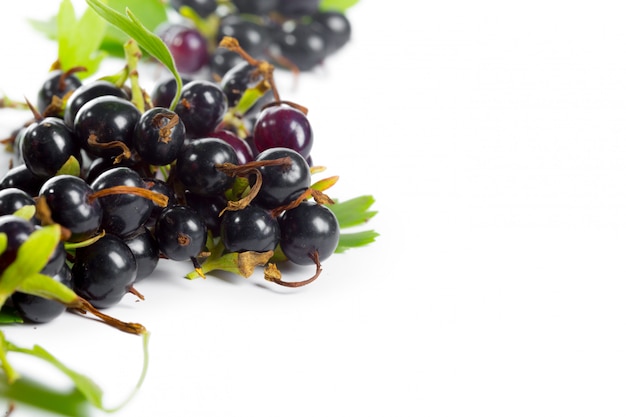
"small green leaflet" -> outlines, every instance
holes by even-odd
[[[342,202],[336,201],[336,203],[328,206],[329,209],[334,213],[338,220],[341,228],[345,228],[360,225],[370,220],[377,212],[369,210],[375,201],[374,197],[370,195],[363,195],[365,196],[356,197]]]
[[[114,26],[120,29],[133,39],[145,50],[153,57],[158,60],[171,71],[177,83],[177,92],[170,107],[173,110],[180,97],[180,91],[182,87],[182,80],[178,72],[173,58],[168,48],[161,39],[142,24],[129,8],[126,8],[126,16],[120,13],[98,0],[86,0],[89,6],[95,11],[104,19]]]
[[[36,345],[31,348],[18,347],[5,339],[4,334],[0,330],[0,356],[3,368],[8,379],[0,378],[0,396],[32,405],[41,409],[51,411],[65,416],[78,417],[88,415],[88,406],[90,405],[109,413],[116,412],[129,402],[141,386],[146,376],[148,365],[148,349],[149,333],[143,334],[143,350],[144,358],[142,371],[134,389],[129,396],[118,406],[110,408],[104,406],[102,389],[90,378],[69,368],[49,352],[40,346]],[[68,377],[75,384],[75,390],[68,393],[63,393],[19,375],[15,369],[11,367],[7,360],[8,354],[13,352],[34,356],[52,365]]]
[[[27,277],[38,274],[44,267],[60,240],[61,230],[59,225],[51,225],[40,228],[34,231],[22,245],[18,249],[16,258],[2,273],[0,277],[0,307],[2,307],[6,301]]]
[[[359,0],[322,0],[320,4],[319,9],[323,11],[338,11],[342,13],[346,13],[346,10],[358,3]]]
[[[377,211],[369,210],[375,201],[374,197],[370,195],[364,195],[341,202],[336,201],[336,203],[327,206],[336,216],[340,226],[341,231],[338,246],[334,252],[341,253],[351,248],[361,247],[374,242],[376,238],[380,235],[373,230],[369,230],[354,232],[345,232],[345,229],[362,225],[366,223],[377,214]]]
[[[79,78],[85,78],[95,73],[106,54],[98,50],[106,32],[106,22],[102,21],[93,10],[87,9],[80,19],[76,18],[74,7],[70,0],[62,0],[58,12],[56,20],[58,53],[57,57],[62,70],[66,71],[73,68],[83,67],[87,70],[75,73]]]

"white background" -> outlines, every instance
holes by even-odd
[[[137,286],[147,299],[138,303],[131,295],[107,312],[121,319],[143,323],[151,332],[149,374],[140,392],[117,416],[313,417],[322,416],[620,416],[626,415],[626,124],[626,30],[620,1],[440,1],[420,2],[363,0],[348,13],[353,25],[353,41],[320,70],[301,76],[296,88],[287,74],[279,76],[282,95],[307,106],[315,130],[314,161],[341,178],[330,194],[341,199],[372,193],[378,214],[369,225],[382,234],[373,245],[330,258],[316,283],[294,291],[275,287],[256,275],[247,280],[223,274],[191,282],[180,277],[190,266],[162,263],[155,275]],[[23,345],[41,344],[69,365],[88,374],[103,387],[106,406],[116,406],[133,387],[141,368],[141,340],[79,316],[67,315],[47,325],[3,327],[8,339]],[[56,53],[54,46],[29,29],[23,17],[46,17],[55,13],[55,2],[29,0],[0,15],[1,89],[13,96],[33,97]],[[19,120],[3,110],[1,132],[6,136]],[[63,386],[68,381],[43,365],[37,372]],[[311,270],[289,269],[290,277],[309,277]],[[20,407],[12,417],[36,415]],[[33,368],[31,359],[18,362],[23,369]]]

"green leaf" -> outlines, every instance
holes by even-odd
[[[149,361],[148,350],[149,332],[143,333],[143,369],[134,389],[127,398],[116,407],[108,408],[103,405],[103,393],[100,387],[90,378],[69,368],[41,346],[37,345],[30,349],[16,346],[5,339],[3,332],[0,332],[0,361],[7,376],[7,380],[0,378],[0,396],[29,404],[42,409],[51,411],[68,416],[85,416],[89,414],[87,406],[91,405],[106,412],[112,413],[118,411],[129,402],[138,391],[145,380]],[[7,360],[8,352],[16,352],[36,357],[47,362],[55,367],[69,378],[75,386],[75,390],[68,393],[61,393],[29,379],[20,376]]]
[[[19,315],[18,311],[13,307],[5,306],[0,309],[0,324],[22,323],[24,322],[23,318]]]
[[[374,242],[379,235],[378,233],[372,230],[368,230],[366,231],[350,233],[341,233],[340,236],[338,246],[335,251],[335,253],[340,253],[344,252],[349,249],[364,246]]]
[[[80,176],[81,172],[81,168],[80,163],[76,157],[70,156],[68,159],[61,167],[57,172],[56,175],[63,175],[63,174],[75,176]]]
[[[0,232],[0,254],[1,254],[6,250],[8,239],[6,233],[2,232],[1,234]]]
[[[14,347],[10,350],[31,355],[39,358],[53,365],[72,380],[76,387],[90,403],[99,408],[102,408],[102,390],[95,382],[88,377],[84,375],[74,371],[66,366],[55,357],[39,345],[35,345],[32,349],[29,349]]]
[[[14,402],[31,406],[56,415],[71,417],[85,417],[91,415],[89,412],[89,404],[84,396],[79,390],[75,389],[68,392],[62,392],[52,387],[46,386],[35,380],[25,377],[21,377],[13,383],[8,383],[5,378],[0,378],[0,397],[8,399]]]
[[[167,11],[167,2],[160,0],[107,0],[106,3],[110,8],[123,14],[127,8],[133,10],[136,16],[148,30],[153,32],[160,24],[168,20]],[[128,41],[129,35],[119,28],[109,24],[106,31],[104,38],[101,44],[101,49],[116,56],[123,57],[124,55],[123,45]]]
[[[64,304],[70,304],[78,298],[77,294],[69,287],[47,275],[41,274],[37,274],[33,274],[27,277],[20,283],[16,289],[21,292],[60,302]]]
[[[351,7],[357,4],[359,0],[322,0],[319,7],[319,11],[338,11],[344,13]]]
[[[357,197],[341,202],[337,201],[333,204],[327,206],[335,215],[342,229],[359,225],[365,223],[377,214],[377,211],[373,211],[369,210],[372,205],[375,201],[374,197],[370,195],[366,195]]]
[[[18,249],[16,258],[2,273],[0,277],[0,306],[3,306],[6,300],[18,287],[21,283],[31,275],[39,273],[47,263],[50,257],[60,240],[61,231],[59,225],[49,225],[36,230],[27,239]]]
[[[177,92],[171,104],[170,108],[173,110],[180,97],[180,91],[182,87],[182,80],[178,72],[173,58],[169,50],[162,40],[145,26],[141,22],[129,8],[126,8],[126,15],[124,15],[98,0],[86,0],[89,6],[103,18],[132,38],[145,50],[153,57],[158,60],[167,68],[171,71],[177,83]]]
[[[20,217],[26,220],[31,220],[35,214],[36,213],[36,209],[35,205],[25,205],[20,208],[13,213],[15,216]]]
[[[70,0],[62,0],[58,12],[56,21],[57,27],[58,60],[64,71],[77,67],[85,67],[86,71],[77,72],[76,75],[81,78],[85,78],[95,73],[105,56],[99,49],[106,30],[106,22],[102,21],[93,10],[87,9],[80,19],[76,18],[74,7]]]

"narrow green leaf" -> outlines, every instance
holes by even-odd
[[[377,214],[377,211],[368,210],[376,200],[370,195],[363,195],[365,196],[356,197],[342,202],[338,201],[334,204],[326,206],[334,213],[337,218],[341,228],[346,228],[363,224],[368,221]]]
[[[20,283],[16,289],[21,292],[60,302],[64,304],[68,304],[76,300],[78,296],[73,290],[62,283],[46,275],[37,273],[27,277]]]
[[[344,233],[340,234],[339,244],[334,253],[340,253],[344,252],[349,249],[353,248],[360,247],[373,243],[379,235],[378,233],[372,230],[365,231],[352,233]]]
[[[0,254],[1,254],[6,250],[8,239],[6,233],[2,232],[1,234],[0,232]]]
[[[134,11],[137,17],[147,29],[153,32],[162,23],[168,20],[167,9],[169,3],[161,0],[107,0],[106,3],[109,7],[123,14],[127,8]],[[101,50],[105,51],[110,54],[120,57],[124,56],[123,45],[129,40],[129,35],[113,25],[108,24],[104,38],[101,44]]]
[[[61,231],[59,225],[51,225],[40,228],[34,231],[24,243],[18,249],[16,258],[2,273],[0,277],[0,306],[2,306],[6,300],[26,278],[41,271],[47,262],[60,240]]]
[[[36,209],[35,205],[27,205],[20,208],[13,213],[15,216],[20,217],[26,220],[31,220],[35,214],[36,213]]]
[[[41,346],[37,345],[30,349],[17,346],[9,342],[4,338],[4,334],[0,331],[0,360],[7,375],[11,374],[14,377],[7,382],[0,378],[0,396],[31,404],[42,409],[53,411],[63,415],[84,417],[88,415],[87,402],[98,409],[111,413],[118,411],[130,401],[138,391],[145,380],[149,362],[148,350],[149,332],[143,333],[143,365],[141,374],[133,390],[127,398],[116,407],[108,408],[103,405],[103,391],[92,379],[69,368]],[[28,384],[24,385],[25,378],[19,376],[6,359],[7,352],[16,352],[36,357],[47,362],[55,367],[69,378],[74,384],[76,389],[68,394],[56,392],[42,385],[26,380]],[[38,395],[33,395],[32,387],[37,387]],[[42,396],[47,399],[39,401]]]
[[[359,0],[322,0],[319,7],[319,10],[324,11],[338,11],[344,13],[350,8],[357,4]]]
[[[39,358],[51,364],[71,379],[77,388],[91,404],[99,408],[102,408],[102,390],[95,382],[88,377],[73,370],[65,365],[41,346],[36,345],[31,349],[23,348],[15,346],[11,346],[10,351],[26,354]]]
[[[169,50],[162,40],[155,34],[145,27],[129,8],[126,8],[126,16],[120,13],[98,0],[86,0],[89,6],[103,18],[110,23],[124,32],[133,39],[146,51],[153,57],[161,62],[167,68],[171,71],[177,83],[177,92],[171,104],[170,108],[173,110],[180,97],[180,91],[182,87],[182,80],[178,72],[173,58]]]
[[[25,377],[21,377],[12,383],[8,383],[5,378],[0,378],[0,397],[8,399],[16,403],[28,405],[42,411],[56,415],[70,417],[86,417],[90,415],[90,406],[83,394],[76,389],[68,392],[62,392],[52,387],[46,386],[35,380]]]

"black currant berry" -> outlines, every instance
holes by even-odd
[[[133,144],[136,151],[144,162],[157,166],[167,165],[173,162],[177,157],[184,143],[186,131],[183,123],[175,112],[163,107],[155,107],[148,110],[142,114],[135,127],[133,137]]]
[[[78,242],[93,236],[99,231],[103,215],[103,209],[98,199],[93,198],[93,189],[82,178],[70,175],[58,175],[51,178],[42,185],[39,194],[39,198],[44,198],[53,221],[71,231],[70,242]]]
[[[37,102],[37,110],[43,114],[48,106],[52,103],[54,96],[62,100],[66,95],[74,91],[82,85],[82,81],[71,71],[65,72],[61,70],[53,70],[48,74],[46,79],[38,91]]]
[[[338,245],[340,230],[338,222],[333,212],[325,206],[306,200],[294,208],[283,212],[278,220],[281,232],[280,247],[289,260],[299,265],[311,265],[326,259],[333,254]]]
[[[150,98],[154,107],[158,107],[169,108],[176,94],[178,86],[176,80],[172,75],[158,82],[154,87],[150,95]],[[187,76],[181,76],[181,80],[183,85],[188,83],[194,79]]]
[[[154,234],[159,246],[161,252],[168,258],[176,261],[187,260],[198,256],[205,248],[207,237],[207,228],[201,216],[194,210],[187,206],[177,205],[163,211],[157,221],[155,227]]]
[[[155,269],[158,264],[160,256],[158,243],[151,230],[144,226],[133,233],[123,238],[124,241],[133,253],[137,264],[137,274],[135,279],[135,283],[139,282],[150,275]]]
[[[45,177],[39,176],[30,171],[25,164],[19,164],[8,170],[0,179],[0,189],[13,188],[11,187],[18,188],[24,191],[29,195],[34,196],[38,195],[41,185],[49,178]]]
[[[72,157],[81,160],[80,147],[76,139],[71,131],[62,120],[56,117],[46,117],[39,121],[30,124],[25,132],[21,142],[21,154],[28,169],[36,175],[43,177],[51,177],[57,174],[63,165]]]
[[[129,100],[109,95],[95,98],[85,103],[77,113],[74,122],[74,130],[81,147],[91,155],[113,157],[121,156],[126,158],[130,158],[134,128],[141,115],[139,109]]]
[[[226,211],[222,216],[220,235],[223,243],[226,249],[231,252],[239,252],[250,251],[263,252],[274,250],[278,244],[280,237],[280,231],[277,219],[272,216],[269,211],[253,204],[242,209],[234,211]]]
[[[205,80],[195,80],[183,86],[181,90],[181,98],[175,108],[175,112],[180,116],[186,129],[188,138],[199,138],[209,136],[212,131],[214,131],[225,115],[228,108],[228,100],[225,93],[218,84]]]
[[[256,158],[257,161],[266,161],[288,157],[292,161],[288,166],[278,165],[269,165],[260,167],[262,182],[260,189],[254,201],[258,204],[269,209],[275,208],[286,205],[294,200],[309,188],[311,184],[311,179],[310,168],[303,157],[297,152],[288,148],[270,148],[260,153]]]
[[[176,164],[176,174],[177,178],[185,187],[185,188],[198,195],[217,195],[222,193],[231,186],[234,180],[232,177],[218,170],[217,166],[225,163],[238,164],[238,158],[234,149],[227,143],[221,139],[213,138],[194,139],[187,143],[179,155]]]
[[[0,215],[14,214],[19,209],[25,206],[35,205],[35,201],[33,197],[24,191],[16,187],[0,189]]]
[[[106,234],[93,243],[84,247],[78,248],[75,255],[75,261],[72,267],[73,283],[73,288],[76,293],[88,301],[95,307],[99,309],[110,307],[120,302],[124,295],[130,291],[137,275],[137,264],[133,253],[126,243],[119,237],[110,234]]]
[[[123,99],[129,99],[129,97],[125,90],[110,82],[105,80],[96,80],[91,82],[83,84],[74,91],[72,93],[68,99],[66,105],[64,112],[63,119],[65,123],[70,129],[74,129],[74,122],[76,115],[80,109],[86,102],[99,97],[108,95],[112,96],[116,96]]]
[[[310,123],[306,115],[301,111],[293,107],[284,105],[285,106],[274,106],[268,107],[261,111],[255,123],[253,133],[253,140],[256,147],[260,152],[271,148],[282,147],[293,149],[305,157],[309,156],[313,146],[313,131]]]
[[[16,292],[11,296],[11,300],[19,315],[26,321],[33,323],[47,323],[58,317],[66,311],[66,306],[58,301],[44,298],[39,296],[20,292]],[[72,289],[72,278],[71,269],[67,264],[63,264],[58,273],[51,276],[55,280]]]
[[[225,35],[237,39],[241,47],[251,56],[257,58],[264,56],[265,51],[269,44],[270,40],[270,33],[268,29],[264,24],[254,20],[246,18],[245,15],[237,14],[230,14],[221,20],[219,30],[216,39],[221,40]]]
[[[218,236],[220,233],[220,229],[221,219],[220,215],[227,205],[227,200],[223,195],[209,196],[199,195],[186,191],[185,196],[186,205],[195,210],[200,216],[204,222],[207,228],[207,230],[211,232],[213,236]]]
[[[135,193],[121,191],[112,193],[108,195],[101,195],[114,187],[123,186],[133,190],[143,189],[149,192],[143,178],[133,169],[126,167],[117,167],[103,172],[91,183],[91,187],[98,197],[103,213],[101,226],[107,233],[122,236],[127,235],[137,230],[146,223],[152,211],[153,205],[151,200]]]

